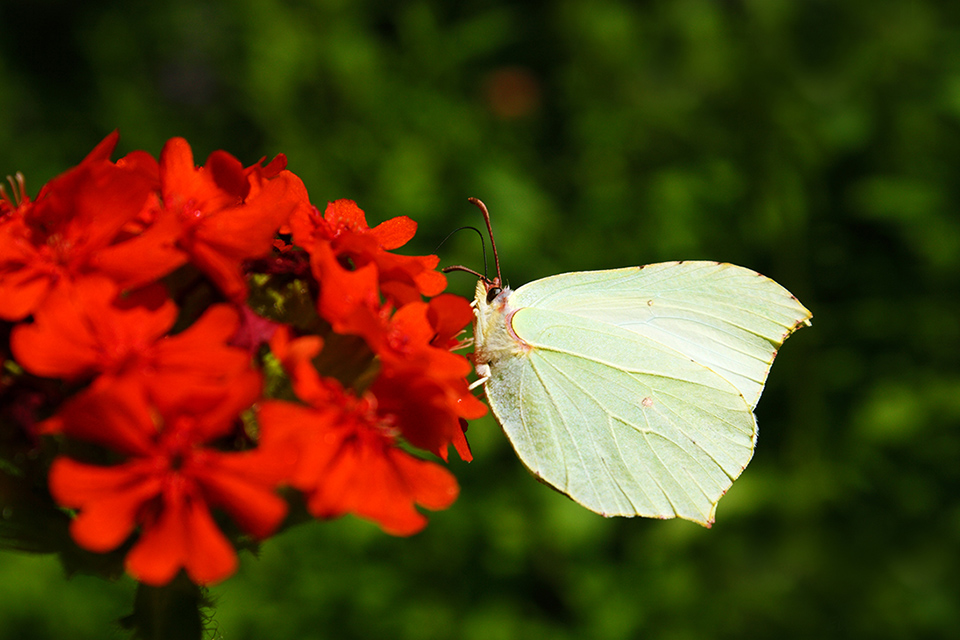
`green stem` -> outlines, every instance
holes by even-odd
[[[202,640],[204,629],[204,616],[201,609],[209,605],[201,588],[194,584],[182,573],[170,583],[162,587],[154,587],[138,583],[133,613],[120,620],[121,626],[131,631],[134,640]]]

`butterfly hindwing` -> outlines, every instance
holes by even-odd
[[[645,337],[616,326],[562,312],[524,307],[512,316],[513,331],[530,347],[528,352],[493,369],[487,384],[488,399],[522,461],[541,479],[592,510],[608,515],[682,517],[706,524],[712,522],[715,504],[751,458],[756,430],[752,412],[736,388],[716,373]]]

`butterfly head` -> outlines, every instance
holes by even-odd
[[[505,305],[512,291],[509,287],[501,285],[498,277],[492,280],[481,277],[478,281],[475,291],[475,295],[474,306],[478,313],[487,313],[495,311],[502,313]]]

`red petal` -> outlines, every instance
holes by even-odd
[[[187,537],[191,532],[187,532],[185,508],[183,505],[174,506],[169,504],[164,504],[157,521],[144,528],[137,542],[128,553],[125,560],[126,569],[136,580],[152,586],[160,586],[170,582],[183,565],[187,554]]]
[[[188,554],[184,563],[187,574],[198,585],[211,585],[222,581],[237,571],[238,559],[234,548],[217,526],[206,507],[200,503],[191,502],[187,517],[187,525],[190,531]]]
[[[19,321],[27,316],[46,298],[56,281],[56,276],[43,269],[34,269],[32,265],[14,270],[8,270],[0,263],[0,298],[3,302],[0,306],[0,319],[12,321]],[[1,237],[0,238],[0,256],[6,252]],[[4,233],[0,228],[0,237]]]
[[[401,342],[411,349],[422,349],[426,347],[435,334],[435,329],[428,320],[428,305],[424,302],[413,302],[397,310],[390,322],[390,335],[391,346],[400,347]],[[397,350],[403,352],[405,348],[397,348]]]
[[[0,234],[0,298],[3,302],[0,316],[10,319],[20,319],[34,309],[45,293],[61,277],[78,275],[89,270],[89,261],[96,252],[104,248],[117,236],[121,229],[139,214],[156,182],[155,176],[150,176],[143,160],[116,165],[108,161],[119,136],[114,132],[106,138],[77,166],[45,184],[34,202],[14,221],[3,225]]]
[[[182,332],[169,338],[165,343],[167,345],[176,344],[176,350],[194,350],[202,347],[206,344],[216,344],[222,346],[235,334],[239,323],[239,314],[232,306],[225,304],[214,304],[209,307],[193,324]],[[174,347],[166,347],[173,351]]]
[[[459,418],[474,419],[486,414],[487,407],[469,392],[466,381],[460,377],[444,378],[439,366],[433,365],[430,372],[442,375],[438,379],[429,378],[426,371],[396,371],[384,370],[371,389],[379,401],[380,411],[396,416],[398,426],[407,440],[414,446],[430,451],[446,460],[448,445],[454,444],[460,454],[467,450]]]
[[[187,262],[189,256],[176,244],[181,231],[180,218],[165,210],[149,227],[133,237],[104,248],[92,257],[91,262],[95,268],[117,282],[124,289],[136,287],[158,280]]]
[[[152,155],[144,151],[136,150],[129,153],[115,162],[116,166],[121,168],[128,169],[153,181],[156,187],[159,188],[159,163]]]
[[[347,513],[374,520],[388,533],[395,535],[410,535],[422,529],[428,521],[413,505],[421,504],[430,508],[446,508],[455,500],[458,490],[454,476],[438,465],[415,458],[390,444],[388,440],[373,432],[357,432],[351,436],[348,430],[346,438],[329,448],[335,454],[329,461],[319,482],[308,495],[308,510],[317,517],[334,517]]]
[[[26,369],[35,375],[68,379],[74,379],[93,374],[100,366],[100,345],[94,332],[96,326],[86,314],[75,288],[71,283],[63,283],[49,295],[39,309],[35,310],[35,323],[16,325],[11,334],[11,349],[18,362]],[[91,311],[97,316],[116,294],[116,287],[109,281],[103,280],[92,284],[90,293],[94,307]]]
[[[121,453],[144,456],[152,454],[155,445],[153,439],[157,431],[157,425],[144,397],[140,385],[133,380],[114,379],[91,387],[66,402],[58,413],[63,431],[68,435],[105,446]]]
[[[452,443],[460,459],[466,462],[469,462],[473,460],[472,453],[465,433],[467,421],[461,418],[459,421],[461,424],[461,436],[455,436]],[[446,462],[446,455],[442,457]]]
[[[190,194],[203,188],[203,183],[195,166],[191,148],[185,139],[176,137],[168,140],[161,153],[159,167],[163,201],[166,207],[170,208],[182,200],[185,194]]]
[[[232,379],[221,400],[212,406],[207,405],[208,398],[201,397],[196,407],[185,401],[179,409],[187,413],[193,413],[196,419],[193,425],[193,436],[197,442],[208,442],[227,435],[233,430],[235,423],[241,412],[251,407],[261,394],[262,388],[262,376],[258,371],[251,369]]]
[[[155,186],[155,179],[144,175],[135,168],[121,168],[113,164],[107,163],[88,167],[81,165],[75,169],[76,175],[71,177],[76,184],[57,187],[57,197],[52,193],[42,202],[38,200],[35,211],[38,217],[67,215],[70,221],[63,226],[64,246],[69,246],[69,264],[74,273],[84,269],[88,260],[100,250],[109,245],[125,225],[138,216]],[[55,210],[63,207],[63,211],[39,212],[48,205]],[[69,178],[65,175],[54,180]]]
[[[246,297],[246,281],[241,268],[243,259],[262,257],[271,251],[275,234],[278,228],[286,223],[292,213],[306,201],[306,192],[299,178],[287,171],[265,183],[244,202],[221,203],[227,191],[212,194],[206,189],[208,201],[198,208],[202,215],[183,240],[195,264],[211,277],[233,302],[242,303]],[[228,173],[221,160],[218,170]]]
[[[283,179],[279,178],[268,183],[263,191],[241,206],[234,206],[210,212],[201,222],[196,232],[196,241],[206,243],[227,257],[238,260],[259,257],[267,253],[272,249],[275,232],[286,221],[293,209],[293,204],[284,201],[286,185]]]
[[[413,457],[399,449],[394,449],[390,451],[392,463],[396,466],[398,474],[403,478],[406,485],[405,489],[410,493],[414,501],[425,508],[432,510],[443,510],[452,505],[459,493],[459,488],[453,475],[446,469],[435,463]]]
[[[301,405],[279,400],[263,400],[257,404],[257,419],[260,426],[260,448],[279,446],[287,442],[292,438],[299,438],[301,433],[308,432],[314,428],[314,421],[319,423],[321,414],[315,410]],[[328,424],[330,420],[325,420],[322,424]]]
[[[261,451],[254,454],[225,454],[216,456],[212,453],[208,464],[185,471],[195,477],[201,486],[208,505],[224,508],[243,530],[261,539],[268,537],[281,523],[287,512],[287,503],[273,492],[273,488],[286,474]],[[275,482],[264,482],[263,476],[279,475]],[[273,466],[274,474],[265,473],[266,466]]]
[[[318,336],[309,335],[290,340],[290,331],[288,327],[284,326],[277,331],[270,343],[271,351],[279,360],[291,379],[292,386],[298,398],[312,404],[317,399],[325,395],[326,390],[318,372],[312,361],[315,356],[322,350],[323,340]]]
[[[71,535],[81,547],[98,552],[106,552],[119,546],[133,531],[138,511],[145,502],[158,494],[160,490],[160,481],[146,472],[143,463],[135,463],[111,467],[92,466],[61,457],[55,460],[51,468],[49,478],[51,494],[60,505],[81,508],[81,513],[71,522]]]
[[[285,169],[287,165],[287,159],[285,154],[279,154],[261,170],[265,179],[271,179],[277,175]]]
[[[78,545],[89,550],[102,553],[117,548],[127,539],[134,529],[139,511],[146,502],[157,495],[160,489],[159,480],[132,486],[121,492],[91,504],[82,510],[72,522],[70,528],[71,535]]]
[[[452,294],[442,294],[429,301],[428,317],[434,329],[436,334],[431,342],[435,346],[442,348],[449,348],[456,344],[456,337],[475,318],[469,302],[465,298]]]
[[[319,303],[320,314],[332,324],[335,331],[355,335],[366,328],[362,324],[358,324],[354,315],[357,311],[379,309],[379,291],[376,265],[369,264],[354,271],[349,271],[340,266],[328,245],[318,245],[311,257],[313,272],[321,287]]]
[[[447,284],[446,277],[443,273],[436,271],[431,270],[422,272],[414,278],[420,291],[426,296],[434,296],[439,294],[445,289]]]
[[[250,190],[250,186],[244,171],[242,163],[232,155],[222,150],[212,152],[203,167],[210,172],[213,179],[218,187],[233,195],[239,200],[245,199]]]
[[[109,134],[99,143],[95,147],[85,158],[83,162],[104,161],[108,161],[118,142],[119,138],[119,131],[115,130]]]
[[[127,555],[126,566],[129,573],[138,580],[148,585],[159,586],[169,583],[182,566],[193,581],[199,584],[212,584],[226,578],[236,570],[237,560],[235,551],[221,531],[216,526],[205,504],[192,495],[182,495],[178,490],[169,494],[165,500],[157,521],[150,525],[145,525],[139,540]]]
[[[217,286],[227,299],[237,304],[244,304],[248,295],[248,286],[240,265],[241,259],[230,257],[207,243],[195,243],[189,249],[192,263],[202,270]]]
[[[417,223],[413,220],[406,216],[400,216],[383,222],[370,230],[371,234],[375,236],[383,249],[390,250],[401,247],[414,237],[417,229]]]
[[[368,228],[364,213],[357,205],[354,201],[346,199],[340,199],[328,203],[324,215],[324,219],[335,227],[341,226],[345,226],[350,229],[367,231]]]
[[[291,447],[295,447],[298,460],[289,470],[291,484],[304,490],[311,490],[317,483],[336,447],[337,437],[331,430],[334,420],[334,411],[323,411],[283,401],[264,401],[259,404],[257,416],[261,429],[259,448],[266,454],[273,456],[277,460],[287,459]]]
[[[141,483],[144,478],[150,475],[142,462],[131,463],[109,467],[91,465],[60,456],[54,460],[49,473],[50,493],[59,504],[76,508],[81,508]]]

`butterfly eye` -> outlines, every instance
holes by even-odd
[[[492,303],[495,298],[501,293],[502,289],[499,287],[493,287],[488,290],[487,295],[487,302],[488,304]]]

